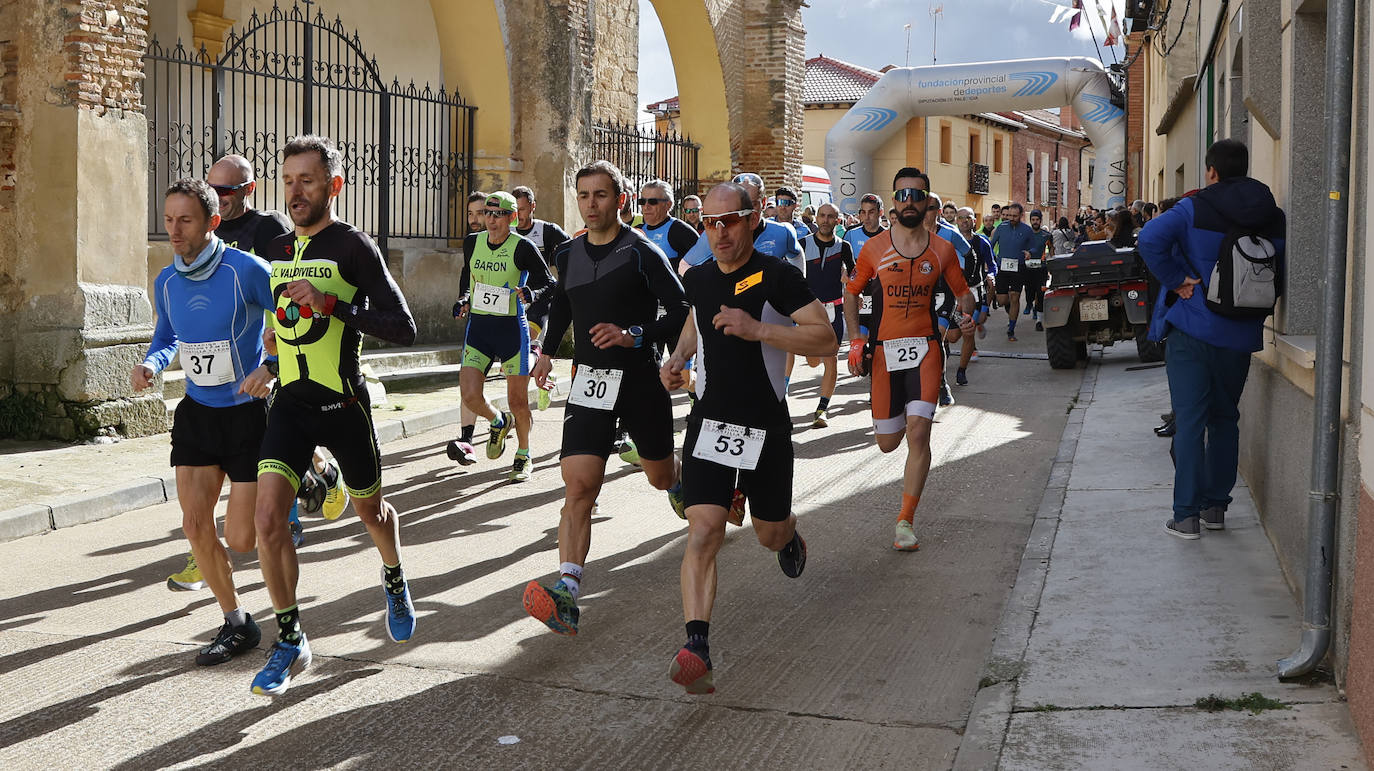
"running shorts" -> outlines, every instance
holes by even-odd
[[[284,390],[278,391],[268,412],[266,433],[261,445],[261,459],[257,465],[258,477],[268,473],[278,473],[298,489],[303,475],[309,470],[316,445],[326,447],[339,465],[346,489],[353,497],[366,498],[378,493],[381,486],[380,452],[370,412],[370,401],[364,384],[360,381],[355,388],[355,395],[323,406],[312,405]]]
[[[871,402],[875,431],[878,435],[904,432],[907,416],[917,416],[933,420],[944,370],[943,347],[938,337],[932,336],[928,339],[927,353],[917,367],[888,373],[884,348],[881,343],[875,345],[872,372]]]
[[[610,455],[617,436],[616,419],[633,440],[641,458],[652,461],[664,460],[673,454],[673,419],[671,398],[662,384],[657,370],[647,363],[642,366],[625,371],[614,408],[606,410],[568,403],[565,408],[560,458],[576,455],[594,455],[605,459]]]
[[[1015,272],[1003,270],[998,272],[995,278],[995,285],[997,294],[1002,295],[1011,292],[1022,292],[1026,283],[1025,278],[1020,270]]]
[[[785,520],[792,512],[793,472],[794,458],[790,424],[785,424],[769,429],[755,471],[745,471],[694,457],[693,453],[701,425],[701,418],[690,416],[682,456],[682,489],[686,506],[713,505],[729,510],[736,488],[745,492],[750,516],[763,521],[778,522]]]
[[[492,362],[501,362],[502,372],[508,376],[528,376],[532,365],[530,354],[531,338],[528,323],[524,316],[494,316],[479,314],[470,314],[466,331],[462,361],[462,366],[475,368],[485,372]]]
[[[172,466],[219,466],[232,482],[256,482],[260,450],[265,432],[267,411],[265,402],[257,399],[243,404],[225,407],[213,407],[200,404],[188,395],[180,401],[174,412],[171,440],[170,462]]]

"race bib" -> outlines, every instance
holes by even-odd
[[[234,382],[234,369],[230,344],[228,340],[194,343],[181,342],[179,346],[179,355],[182,368],[190,381],[201,387],[210,387]]]
[[[922,337],[907,337],[883,341],[887,372],[892,372],[910,369],[918,367],[928,351],[928,340]]]
[[[1013,258],[1002,258],[1000,262],[1000,270],[1008,272],[1019,272],[1019,263],[1017,259]]]
[[[945,293],[937,293],[934,298],[934,307],[938,309],[945,307],[946,299]]]
[[[1025,263],[1028,269],[1038,269],[1042,267],[1043,263],[1043,259],[1027,259]]]
[[[873,299],[872,295],[866,293],[861,296],[861,303],[860,314],[867,314],[871,315],[873,311]]]
[[[474,288],[472,303],[473,308],[494,315],[512,315],[510,299],[512,289],[505,287],[498,287],[477,283]]]
[[[610,410],[614,408],[623,376],[623,370],[615,369],[600,369],[578,366],[576,372],[568,399],[569,404],[601,410]]]
[[[766,431],[708,419],[703,420],[693,452],[693,457],[740,470],[755,470],[765,441]]]
[[[828,321],[834,322],[836,315],[836,306],[831,303],[827,303],[824,305]]]

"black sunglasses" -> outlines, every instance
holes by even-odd
[[[639,206],[664,204],[667,203],[671,203],[671,199],[654,197],[652,198],[641,198],[637,199],[637,203]]]
[[[248,181],[235,185],[209,185],[217,194],[222,196],[231,194],[253,183],[252,181]]]
[[[900,202],[914,201],[919,203],[925,201],[930,197],[930,193],[926,190],[908,187],[900,190],[894,191],[894,200]]]

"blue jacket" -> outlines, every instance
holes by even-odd
[[[1284,253],[1285,217],[1266,185],[1248,177],[1235,177],[1209,186],[1152,219],[1139,233],[1137,245],[1142,258],[1161,283],[1161,298],[1155,311],[1163,310],[1163,335],[1172,327],[1200,340],[1222,348],[1251,352],[1263,349],[1263,319],[1246,320],[1226,318],[1211,311],[1205,302],[1206,284],[1198,285],[1189,300],[1179,299],[1164,311],[1163,297],[1190,277],[1208,280],[1215,266],[1220,246],[1231,223],[1266,234],[1273,241],[1281,261]]]
[[[796,231],[789,225],[771,220],[763,220],[762,227],[755,240],[755,249],[763,253],[785,261],[805,273],[805,261]],[[695,246],[683,257],[687,264],[694,267],[715,258],[711,252],[707,235],[703,232]]]

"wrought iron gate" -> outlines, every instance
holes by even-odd
[[[149,129],[149,180],[148,233],[153,238],[166,236],[162,221],[162,191],[179,176],[204,176],[215,159],[229,153],[241,154],[254,165],[259,183],[252,202],[258,209],[284,209],[279,178],[281,149],[294,134],[317,133],[332,137],[343,154],[345,188],[338,201],[339,217],[378,238],[384,250],[388,238],[461,239],[466,229],[466,195],[472,184],[474,107],[465,103],[456,91],[384,82],[375,59],[367,56],[356,31],[349,37],[337,16],[333,23],[294,4],[286,12],[275,6],[262,17],[254,11],[242,32],[230,31],[223,55],[213,61],[204,48],[190,52],[180,43],[167,50],[154,38],[144,59],[146,72],[145,100]]]
[[[657,178],[669,182],[673,187],[676,200],[673,211],[674,216],[680,216],[681,202],[687,195],[699,195],[698,156],[700,146],[679,135],[656,132],[624,124],[599,122],[593,125],[593,158],[607,160],[616,165],[627,178],[632,199],[638,195],[643,184]]]

